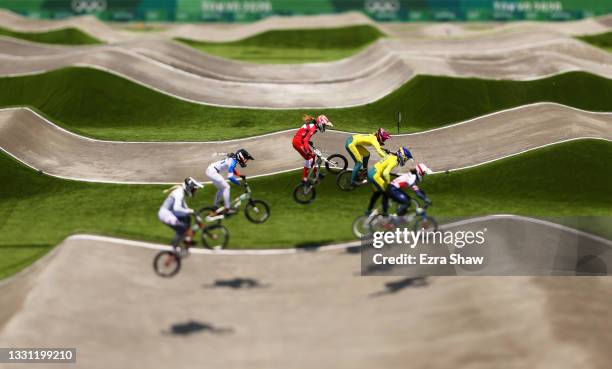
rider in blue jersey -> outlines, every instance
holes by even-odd
[[[225,205],[218,209],[216,213],[232,214],[237,211],[231,207],[230,200],[230,186],[222,175],[222,173],[227,172],[227,178],[232,184],[240,186],[240,181],[236,178],[241,176],[241,175],[236,168],[237,163],[242,167],[246,167],[248,160],[255,160],[245,149],[240,149],[234,153],[230,153],[222,160],[210,164],[206,170],[206,174],[218,190],[215,197],[213,206],[217,207],[222,197]]]

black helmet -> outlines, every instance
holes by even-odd
[[[241,167],[245,167],[246,165],[247,160],[254,160],[254,158],[244,149],[239,149],[235,154],[237,160]]]

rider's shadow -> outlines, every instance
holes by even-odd
[[[171,325],[169,330],[162,330],[162,335],[184,336],[188,336],[197,333],[227,334],[235,332],[233,328],[225,327],[217,327],[211,324],[207,323],[203,323],[191,320],[183,323],[176,323]]]
[[[251,278],[236,278],[232,279],[221,279],[215,280],[215,282],[211,284],[204,284],[203,287],[206,288],[219,288],[242,289],[267,288],[270,287],[270,284],[261,284],[258,280]]]
[[[301,250],[299,251],[312,252],[318,251],[322,247],[331,244],[333,244],[334,240],[329,240],[325,239],[327,240],[311,241],[307,241],[299,243],[295,245],[295,248]]]
[[[371,294],[370,293],[370,297],[376,297],[384,295],[394,294],[398,292],[407,288],[424,287],[428,285],[429,283],[425,277],[408,277],[397,281],[389,282],[385,284],[385,290],[375,292]]]

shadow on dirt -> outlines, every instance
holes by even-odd
[[[346,248],[345,251],[348,254],[359,254],[361,251],[361,245],[357,245],[359,246],[351,246]]]
[[[206,288],[221,288],[242,289],[265,288],[269,287],[271,284],[261,284],[258,280],[251,278],[236,278],[232,279],[221,279],[215,280],[215,282],[211,284],[204,284],[203,287]]]
[[[371,275],[375,275],[383,273],[391,273],[391,271],[397,267],[397,265],[387,264],[369,264],[359,272],[355,273],[355,275],[366,276]]]
[[[397,281],[389,282],[385,284],[385,289],[374,293],[370,294],[370,297],[375,297],[385,295],[394,294],[398,292],[407,288],[424,287],[430,284],[425,277],[407,277]]]
[[[586,255],[579,259],[577,262],[575,270],[577,276],[603,276],[608,275],[607,265],[605,261],[599,257],[594,255]]]
[[[326,245],[331,244],[335,241],[331,240],[320,240],[322,241],[305,242],[296,244],[294,248],[300,249],[300,251],[304,251],[311,252],[318,251],[321,246],[325,246]]]
[[[199,333],[226,334],[233,333],[234,330],[232,328],[220,327],[216,327],[212,325],[207,323],[203,323],[195,321],[190,321],[183,323],[176,323],[172,325],[168,331],[162,331],[162,335],[187,336]]]

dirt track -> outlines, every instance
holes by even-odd
[[[20,108],[0,110],[0,148],[33,167],[53,175],[82,180],[99,181],[175,183],[187,176],[203,177],[203,171],[209,163],[240,147],[248,149],[256,158],[244,172],[248,175],[263,175],[297,168],[303,166],[303,161],[290,145],[293,130],[239,140],[198,143],[127,143],[91,140],[68,132],[43,119],[29,110]],[[394,149],[401,144],[411,147],[415,156],[429,164],[436,172],[474,165],[559,141],[586,137],[612,139],[612,113],[589,113],[554,104],[542,103],[510,110],[475,119],[466,123],[416,134],[394,136],[387,146]],[[328,153],[340,152],[346,155],[344,144],[348,133],[330,131],[315,137],[316,143]],[[151,161],[158,163],[154,166],[148,165]]]
[[[167,41],[137,41],[111,45],[73,48],[47,46],[4,37],[0,37],[0,75],[16,75],[42,72],[68,66],[88,66],[112,72],[157,90],[189,101],[215,105],[271,108],[342,107],[360,105],[375,101],[389,94],[417,74],[425,74],[496,79],[530,80],[568,71],[581,70],[612,78],[612,55],[586,44],[549,31],[531,32],[513,31],[497,35],[459,41],[417,41],[381,40],[355,56],[337,62],[299,65],[258,65],[225,60],[204,54],[183,45]]]
[[[55,254],[42,260],[44,264],[32,285],[23,286],[21,281],[27,272],[0,285],[0,292],[23,300],[23,305],[0,330],[0,344],[4,347],[77,347],[77,368],[191,368],[195,366],[206,368],[374,368],[488,368],[496,367],[531,368],[544,366],[559,368],[607,368],[609,364],[612,324],[608,311],[612,300],[612,279],[603,277],[559,278],[432,277],[425,279],[410,279],[403,277],[359,277],[359,254],[342,251],[317,251],[275,255],[192,255],[179,275],[169,281],[153,275],[150,263],[156,251],[112,242],[67,239]],[[563,255],[563,259],[554,258],[558,270],[572,274],[580,255],[576,248],[584,237],[568,231],[513,218],[503,217],[474,224],[488,229],[490,234],[505,240],[515,239],[517,227],[527,236],[515,241],[537,250],[545,239]],[[609,242],[590,241],[597,247],[609,250]],[[610,252],[605,250],[598,257],[609,264]]]
[[[77,368],[352,368],[543,368],[609,368],[612,322],[609,312],[612,301],[612,279],[601,277],[562,278],[526,277],[437,277],[410,280],[403,277],[359,277],[359,255],[342,251],[316,251],[277,255],[192,255],[177,278],[165,281],[153,275],[150,264],[155,251],[119,243],[70,238],[32,268],[0,284],[0,347],[78,347]],[[153,83],[161,90],[186,94],[190,98],[229,104],[268,104],[277,97],[272,93],[259,100],[227,100],[238,92],[264,94],[284,83],[283,96],[306,90],[310,95],[301,100],[281,99],[282,104],[321,104],[321,86],[291,85],[297,81],[295,72],[315,83],[349,81],[345,88],[374,85],[368,96],[382,96],[415,73],[526,79],[570,69],[583,69],[609,77],[610,58],[578,42],[530,30],[531,47],[505,34],[514,34],[514,29],[498,29],[499,42],[476,33],[480,41],[467,41],[455,50],[444,39],[431,48],[423,43],[403,44],[390,40],[396,54],[371,67],[371,55],[360,55],[358,59],[316,66],[299,66],[277,75],[260,66],[229,73],[211,59],[193,59],[190,52],[165,42],[137,42],[102,48],[83,59],[76,48],[69,56],[63,48],[50,48],[46,54],[28,44],[1,39],[0,50],[25,56],[0,58],[0,75],[56,67],[64,61],[96,64],[125,71],[124,63],[135,63],[131,77]],[[252,149],[257,159],[246,174],[265,174],[302,165],[290,146],[291,131],[226,143],[124,143],[92,141],[63,131],[24,109],[0,110],[0,147],[23,161],[50,174],[88,180],[154,182],[175,182],[190,174],[201,178],[205,165],[217,156],[241,146]],[[594,114],[552,104],[537,104],[486,117],[453,127],[395,138],[388,146],[409,145],[417,156],[438,171],[476,164],[553,142],[580,137],[612,138],[612,114]],[[594,244],[567,230],[506,218],[477,224],[488,228],[497,240],[511,251],[516,244],[538,252],[543,245],[556,251],[550,265],[570,275],[586,246],[600,250],[598,257],[610,266],[609,243]],[[75,18],[61,25],[76,25],[105,40],[124,41],[133,36],[125,31],[110,31],[93,18]],[[325,149],[342,152],[346,133],[329,132],[316,138]],[[215,37],[240,37],[262,30],[263,21],[251,29],[219,30]],[[577,22],[566,33],[600,32],[600,22]],[[212,99],[196,87],[205,79],[216,91]],[[446,28],[424,28],[419,30],[437,38]],[[464,52],[482,48],[511,48],[502,52]],[[35,23],[34,29],[57,27],[56,23]],[[373,84],[383,72],[395,78]],[[19,20],[15,24],[28,29],[30,21]],[[355,101],[364,101],[362,96],[349,95]],[[342,63],[361,65],[353,70]],[[161,81],[163,73],[173,82]],[[274,88],[263,84],[275,80]],[[341,87],[332,94],[343,95]]]

